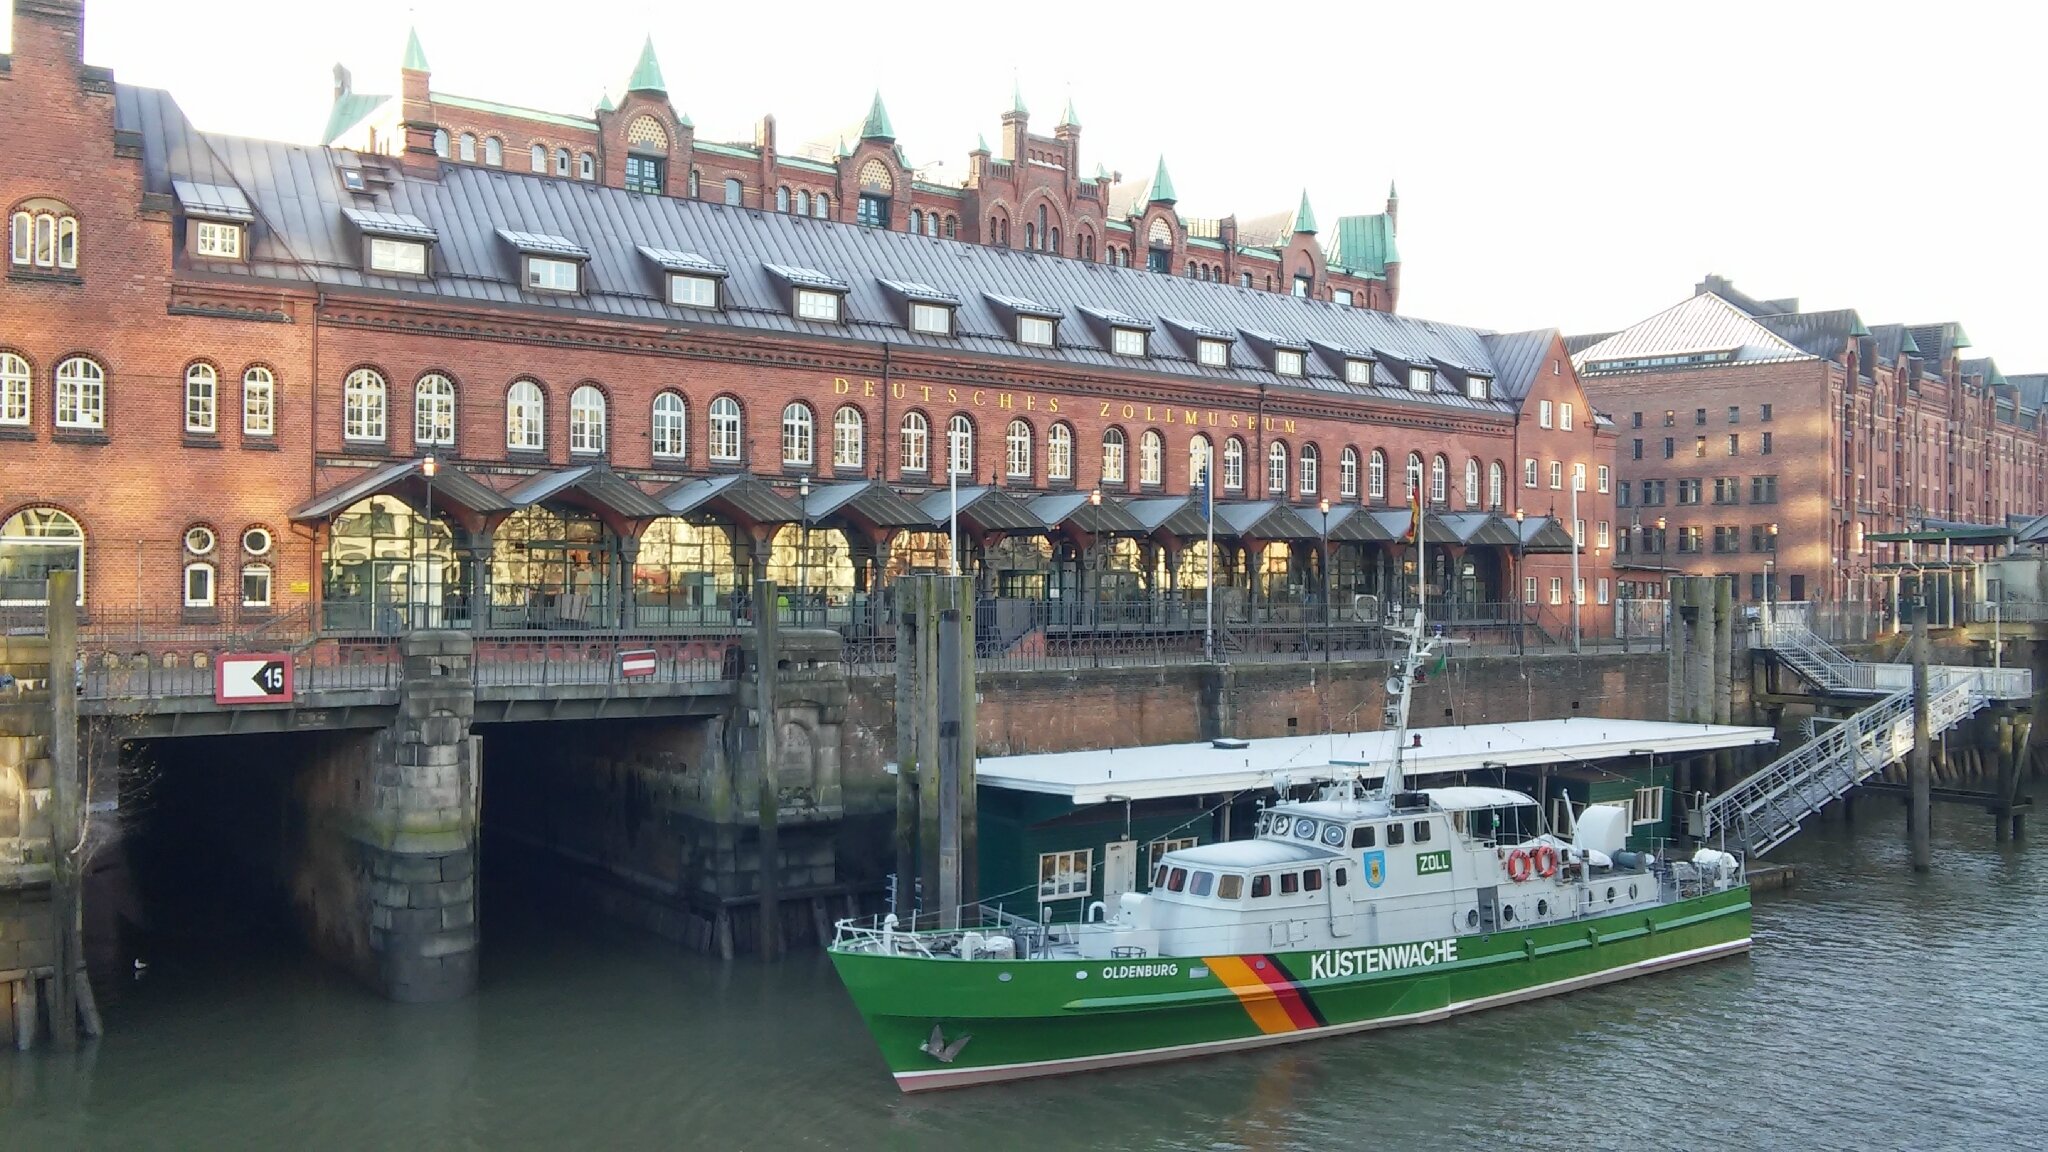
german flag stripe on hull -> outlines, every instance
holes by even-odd
[[[1271,955],[1205,957],[1203,961],[1214,975],[1226,985],[1239,1000],[1252,1020],[1264,1034],[1270,1035],[1320,1027],[1326,1022],[1309,997]]]

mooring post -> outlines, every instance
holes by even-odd
[[[48,1012],[52,1041],[60,1051],[74,1048],[78,1037],[77,1003],[73,983],[84,964],[79,934],[81,897],[78,852],[83,840],[77,697],[77,572],[59,570],[49,573],[47,585],[47,628],[52,729],[48,745],[52,770],[51,800],[52,872],[50,911],[53,920],[54,972],[49,984]]]
[[[915,613],[914,578],[906,578],[896,586],[895,635],[896,680],[895,711],[897,775],[895,786],[895,907],[890,910],[905,918],[914,904],[911,891],[916,879],[916,853],[918,834],[917,771],[922,759],[918,747],[916,679],[920,649],[918,634],[923,622]]]
[[[776,582],[762,579],[755,584],[757,765],[759,770],[758,815],[759,842],[757,888],[759,903],[757,938],[760,955],[772,958],[780,953],[780,871],[777,770],[779,726],[777,718],[779,651],[779,611]]]
[[[921,756],[917,783],[919,831],[918,853],[923,898],[935,904],[939,899],[941,867],[940,838],[941,819],[938,684],[940,657],[940,638],[945,628],[939,617],[940,590],[937,576],[917,576],[912,591],[920,624],[917,637],[916,702],[917,745]]]
[[[939,781],[938,878],[937,897],[942,928],[958,927],[961,902],[963,799],[962,715],[963,665],[972,662],[971,610],[963,605],[972,603],[966,577],[942,577],[938,625],[938,661],[934,707],[938,726],[937,769]]]
[[[1926,600],[1923,595],[1915,598],[1912,640],[1913,746],[1909,764],[1908,824],[1912,866],[1917,871],[1931,870],[1931,805],[1929,684],[1927,660]]]
[[[976,721],[978,687],[976,661],[976,591],[971,583],[962,582],[959,622],[960,647],[960,671],[955,693],[956,707],[959,804],[959,842],[958,897],[961,905],[975,904],[978,899],[978,804],[977,800]]]

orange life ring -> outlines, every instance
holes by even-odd
[[[1534,865],[1537,876],[1547,879],[1555,875],[1559,864],[1558,854],[1550,844],[1541,844],[1534,853]]]
[[[1518,884],[1525,881],[1531,876],[1532,864],[1530,853],[1526,849],[1517,848],[1510,853],[1507,860],[1507,872],[1510,879]]]

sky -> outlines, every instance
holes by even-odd
[[[1757,298],[1797,297],[1806,309],[1857,307],[1867,323],[1957,321],[2004,372],[2048,371],[2048,213],[2044,213],[2044,94],[2036,57],[2048,6],[2013,2],[1526,3],[1282,4],[1270,9],[1188,4],[1109,11],[1096,4],[898,6],[781,0],[772,5],[603,0],[353,0],[345,5],[246,0],[87,0],[86,57],[126,82],[170,89],[197,125],[211,131],[312,142],[331,102],[332,65],[347,64],[360,91],[394,92],[407,26],[417,25],[439,91],[586,115],[606,90],[616,99],[646,34],[652,33],[673,103],[694,119],[700,140],[750,141],[760,115],[775,114],[784,151],[856,126],[879,87],[906,153],[932,180],[958,184],[978,131],[996,144],[1014,84],[1047,134],[1070,96],[1083,126],[1082,162],[1145,178],[1163,153],[1188,218],[1290,210],[1306,188],[1319,219],[1381,210],[1390,180],[1400,185],[1401,312],[1485,328],[1611,331],[1677,303],[1710,271]]]

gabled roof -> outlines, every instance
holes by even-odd
[[[1717,295],[1706,293],[1691,297],[1578,353],[1573,360],[1580,372],[1661,370],[1676,367],[1733,362],[1781,362],[1815,358]]]
[[[173,180],[173,191],[181,209],[189,216],[213,220],[249,222],[254,220],[254,214],[247,199],[238,187],[181,180]]]
[[[1869,333],[1855,309],[1839,309],[1830,311],[1783,313],[1756,317],[1758,322],[1811,356],[1835,361],[1843,356],[1849,342]]]
[[[365,235],[390,237],[431,241],[437,239],[437,233],[431,226],[411,215],[357,208],[346,204],[342,210],[344,216]]]
[[[1320,528],[1301,512],[1277,500],[1246,502],[1220,502],[1215,506],[1216,529],[1218,535],[1263,540],[1316,540],[1321,538]],[[1201,509],[1197,504],[1193,511],[1200,517]]]
[[[336,97],[320,137],[321,144],[330,144],[367,119],[392,98],[387,95],[382,95],[344,91]]]
[[[930,521],[918,506],[898,494],[888,486],[874,481],[856,481],[815,487],[798,504],[813,524],[837,517],[863,521],[879,529],[929,527]]]
[[[657,498],[663,514],[683,515],[704,508],[717,511],[741,524],[769,525],[801,522],[804,515],[797,505],[755,477],[745,474],[730,474],[679,482],[663,490]]]
[[[667,515],[669,509],[603,464],[592,464],[562,470],[540,473],[504,495],[515,507],[524,507],[573,495],[581,497],[584,502],[603,508],[627,519],[652,519]]]
[[[363,500],[381,493],[398,490],[410,493],[415,486],[424,492],[423,460],[418,458],[391,462],[372,469],[355,479],[327,490],[292,511],[287,517],[294,522],[305,523],[325,520]],[[493,489],[455,468],[442,468],[433,479],[434,496],[446,507],[455,506],[477,513],[488,514],[512,511],[516,505]]]
[[[986,532],[1002,532],[1037,534],[1046,531],[1046,524],[1021,500],[990,486],[960,486],[957,490],[959,520]],[[932,526],[947,526],[954,508],[952,490],[940,488],[925,497],[917,504],[927,517],[925,524]]]
[[[1185,537],[1201,536],[1206,532],[1207,524],[1201,504],[1189,497],[1172,496],[1134,499],[1125,502],[1125,510],[1150,534],[1162,533]]]
[[[1527,396],[1535,380],[1542,371],[1547,354],[1558,337],[1556,329],[1539,329],[1516,333],[1489,335],[1483,338],[1495,366],[1494,387],[1497,394],[1519,400]]]
[[[1329,265],[1374,278],[1386,278],[1388,266],[1401,262],[1397,247],[1393,218],[1385,214],[1340,216],[1333,234],[1325,249],[1325,257]]]
[[[1071,492],[1040,496],[1028,502],[1032,512],[1050,528],[1066,528],[1094,534],[1144,535],[1148,530],[1146,525],[1131,513],[1121,500],[1106,497],[1099,504],[1093,503],[1089,493]]]

